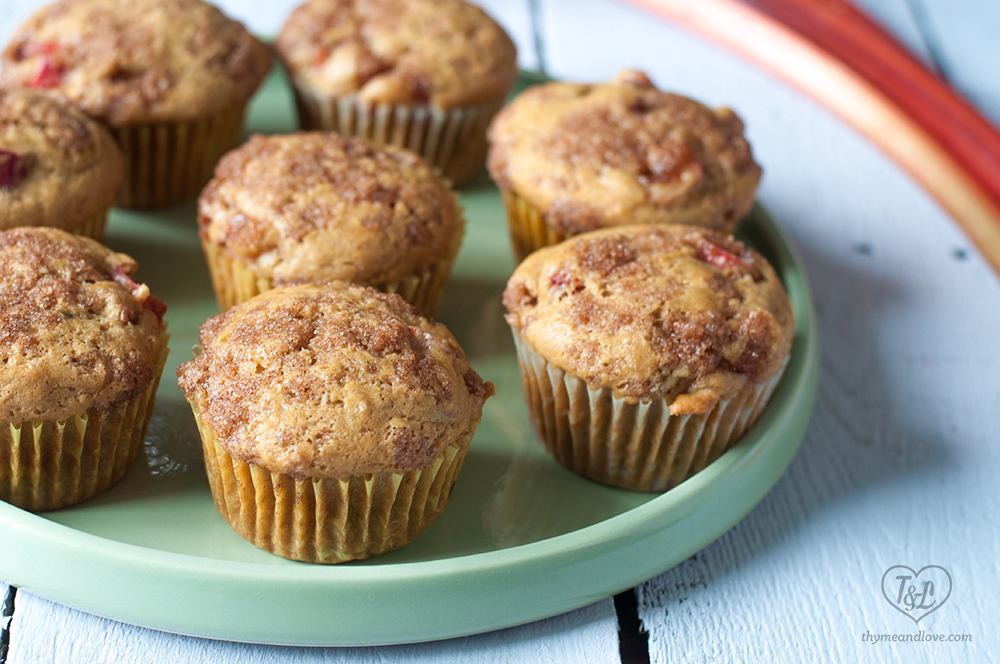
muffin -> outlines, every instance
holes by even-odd
[[[0,90],[0,230],[21,226],[49,226],[101,240],[108,212],[123,178],[121,153],[108,131],[76,109],[68,107],[46,94],[28,90]]]
[[[221,310],[225,310],[275,286],[338,280],[371,286],[385,292],[394,292],[432,316],[463,238],[464,219],[452,193],[415,153],[328,132],[308,132],[281,136],[254,136],[244,145],[225,156],[199,200],[199,230]]]
[[[276,40],[276,47],[291,77],[303,128],[332,130],[410,149],[419,154],[453,183],[460,184],[478,174],[486,153],[485,131],[518,77],[515,47],[505,31],[478,7],[459,0],[310,0],[293,11]]]
[[[77,504],[108,489],[122,479],[142,445],[167,352],[166,326],[162,318],[166,307],[143,285],[131,280],[137,264],[126,255],[115,253],[93,240],[56,229],[25,227],[0,232],[0,360],[0,499],[35,512]]]
[[[492,388],[471,368],[454,338],[442,325],[430,322],[398,296],[351,284],[336,282],[274,289],[209,320],[201,329],[201,353],[178,369],[179,382],[193,408],[202,438],[207,472],[216,507],[237,532],[258,547],[287,558],[309,562],[334,563],[374,556],[410,543],[444,509]]]
[[[595,230],[533,253],[516,270],[503,293],[508,322],[513,330],[530,417],[547,450],[565,467],[592,480],[624,488],[660,492],[670,489],[720,456],[758,418],[784,371],[795,327],[789,300],[773,268],[760,255],[737,240],[706,228],[676,225],[648,225]]]
[[[623,71],[612,83],[593,85],[550,83],[530,88],[517,97],[494,120],[489,130],[488,169],[503,193],[515,254],[521,259],[532,251],[587,231],[620,225],[680,223],[701,226],[729,233],[750,210],[761,174],[743,134],[743,124],[731,110],[723,108],[712,110],[695,101],[656,89],[643,72]]]
[[[117,198],[117,205],[139,208],[161,207],[193,198],[211,177],[213,166],[225,152],[239,143],[246,104],[271,67],[268,49],[213,6],[199,0],[61,0],[40,10],[18,29],[2,55],[3,71],[0,80],[5,87],[49,89],[109,127],[123,150],[126,178]]]

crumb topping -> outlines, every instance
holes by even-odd
[[[790,304],[775,271],[758,253],[741,242],[708,229],[684,226],[661,225],[599,230],[531,254],[514,273],[503,295],[509,324],[546,360],[584,379],[592,389],[612,387],[617,397],[640,401],[659,395],[673,401],[672,412],[706,412],[749,382],[761,382],[778,371],[790,347],[794,326]]]
[[[30,160],[23,155],[6,149],[0,148],[0,189],[10,190],[16,187],[24,178],[30,165]]]
[[[276,45],[293,76],[317,90],[336,95],[357,94],[363,101],[380,103],[431,104],[443,110],[486,102],[503,97],[517,79],[516,49],[504,30],[479,8],[462,0],[309,0],[293,12],[276,40]]]
[[[15,34],[2,55],[3,71],[0,80],[5,86],[53,90],[91,115],[114,126],[154,120],[180,120],[203,116],[246,103],[270,69],[270,56],[266,48],[247,32],[242,25],[229,19],[213,6],[200,0],[61,0],[36,12]]]
[[[121,154],[109,132],[78,110],[64,105],[48,94],[21,89],[0,89],[0,228],[31,225],[72,228],[110,206],[123,177]]]
[[[208,321],[201,329],[202,352],[177,370],[181,388],[231,454],[274,471],[301,477],[338,477],[383,471],[402,472],[424,466],[478,421],[484,401],[493,393],[493,384],[484,382],[468,363],[457,342],[444,326],[429,321],[400,297],[341,282],[273,289]]]
[[[595,85],[552,83],[529,88],[498,114],[490,129],[489,171],[500,186],[516,192],[545,213],[547,223],[568,236],[600,227],[633,223],[689,223],[729,231],[749,210],[761,172],[744,137],[742,121],[729,109],[711,109],[685,97],[657,90],[642,72],[624,71],[611,83]]]
[[[206,187],[199,201],[199,223],[203,237],[255,266],[257,273],[278,285],[338,279],[370,284],[398,280],[430,265],[446,253],[460,224],[460,212],[451,192],[418,156],[405,150],[326,132],[310,132],[291,135],[252,137],[249,142],[224,157],[217,166],[215,179]]]
[[[0,270],[5,276],[0,282],[0,420],[11,422],[66,419],[92,408],[103,411],[135,397],[149,386],[163,344],[161,315],[153,311],[163,305],[145,287],[131,280],[137,265],[128,255],[114,253],[95,241],[49,228],[17,228],[0,233]]]

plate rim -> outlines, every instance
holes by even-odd
[[[71,607],[123,622],[191,636],[270,644],[329,646],[383,645],[458,637],[522,624],[579,608],[641,582],[674,566],[727,531],[763,498],[784,471],[801,442],[815,398],[818,381],[818,343],[812,297],[801,259],[786,234],[759,205],[755,207],[749,229],[777,260],[775,267],[786,283],[797,320],[790,364],[769,406],[743,439],[697,475],[658,497],[605,520],[557,536],[502,549],[424,561],[358,566],[281,565],[225,560],[144,547],[93,535],[0,502],[0,534],[16,535],[16,546],[0,547],[0,568],[10,583],[26,591]],[[753,498],[727,513],[725,518],[664,558],[640,561],[630,573],[611,575],[589,591],[552,599],[541,608],[514,601],[517,589],[508,597],[495,578],[530,570],[531,574],[596,569],[593,563],[665,538],[666,532],[705,507],[698,504],[715,485],[731,483],[767,453],[780,460],[776,467],[759,470]],[[290,595],[316,595],[314,585],[343,596],[352,611],[351,600],[379,593],[398,608],[388,611],[397,614],[421,603],[421,592],[431,589],[422,605],[435,603],[445,592],[433,584],[461,580],[490,593],[496,601],[492,612],[466,605],[465,622],[447,621],[432,629],[414,624],[389,630],[365,625],[379,611],[362,610],[363,618],[326,606],[326,613],[348,619],[338,631],[325,622],[291,631],[274,625],[240,586],[261,585],[260,592],[290,584]],[[185,579],[184,588],[208,581],[243,599],[238,626],[230,613],[216,614],[216,622],[195,624],[184,617],[128,607],[128,594],[140,591],[144,574]],[[63,569],[48,582],[38,580],[28,567],[71,566],[74,555],[78,566],[71,580]],[[180,589],[160,589],[155,595],[167,606]],[[268,616],[280,607],[295,609],[287,601],[269,605]],[[126,575],[109,574],[109,569],[121,565]],[[44,545],[56,551],[31,551],[32,545]]]

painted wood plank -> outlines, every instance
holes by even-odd
[[[530,7],[530,0],[484,0],[476,3],[494,18],[510,35],[517,47],[519,66],[523,69],[534,71],[539,68],[539,61],[536,47],[534,29]]]
[[[769,659],[810,661],[997,658],[996,645],[982,621],[997,604],[972,588],[996,586],[996,573],[975,560],[995,561],[998,546],[982,506],[996,504],[996,459],[987,452],[999,431],[981,415],[1000,409],[1000,394],[995,389],[996,350],[982,330],[996,329],[997,282],[962,236],[951,228],[942,212],[901,173],[824,112],[758,73],[676,32],[652,27],[652,20],[630,10],[603,11],[596,3],[547,3],[545,14],[560,72],[582,78],[603,78],[624,64],[645,65],[660,81],[710,101],[734,105],[748,121],[752,140],[767,170],[762,198],[802,247],[816,285],[824,345],[825,371],[817,413],[802,452],[775,491],[744,522],[696,558],[642,587],[640,612],[652,635],[654,661]],[[969,630],[985,650],[905,650],[861,644],[857,628],[889,630],[901,617],[876,596],[873,578],[900,557],[951,555],[940,563],[962,571],[966,603],[950,600],[933,626]],[[963,348],[981,348],[974,365],[962,357]],[[71,632],[89,633],[73,627],[93,618],[66,618]],[[926,549],[920,537],[926,533],[932,545]],[[592,38],[599,26],[600,49]]]
[[[613,602],[609,599],[567,614],[523,626],[460,639],[416,645],[364,648],[303,648],[253,645],[193,638],[148,630],[81,613],[21,591],[17,596],[18,605],[12,622],[10,647],[7,664],[35,664],[40,661],[55,664],[150,664],[183,662],[193,664],[263,663],[272,664],[370,664],[399,661],[412,662],[470,663],[531,661],[545,663],[582,662],[608,664],[619,662],[617,647],[617,624]]]
[[[46,3],[36,0],[7,0],[4,2],[0,3],[0,44],[6,45],[14,31],[20,25],[35,11]]]
[[[909,171],[913,176],[947,208],[1000,274],[1000,132],[886,34],[884,30],[845,0],[754,0],[753,7],[745,0],[706,0],[693,6],[680,0],[626,0],[630,3],[682,25],[782,78],[839,115]]]
[[[729,104],[745,118],[754,149],[766,169],[760,198],[800,247],[814,286],[823,352],[823,371],[817,408],[801,451],[773,492],[739,525],[693,559],[640,587],[639,614],[650,633],[651,661],[995,661],[1000,645],[990,618],[998,603],[978,590],[999,583],[994,563],[1000,540],[991,524],[997,502],[1000,389],[994,377],[1000,354],[993,339],[1000,323],[1000,283],[935,202],[882,154],[832,116],[773,79],[683,33],[659,25],[640,12],[618,8],[606,2],[547,2],[547,53],[554,75],[589,80],[606,79],[621,67],[642,64],[660,84],[717,104]],[[957,590],[946,606],[919,623],[930,634],[972,634],[972,644],[868,644],[863,633],[913,633],[916,626],[881,597],[881,574],[894,563],[920,567],[934,562],[952,570]],[[586,37],[589,25],[599,25],[608,45],[599,62],[586,54],[595,47]]]
[[[944,75],[1000,127],[1000,88],[997,67],[1000,62],[1000,3],[980,0],[913,0],[913,7],[941,64]]]

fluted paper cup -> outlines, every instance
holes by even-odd
[[[142,209],[165,207],[194,198],[211,178],[216,164],[225,153],[238,145],[241,139],[246,105],[241,105],[199,120],[176,122],[144,123],[110,128],[121,149],[124,161],[125,178],[117,196],[116,205],[120,207]]]
[[[102,412],[92,408],[80,415],[61,421],[48,420],[0,423],[0,499],[24,509],[36,512],[56,509],[80,503],[109,489],[121,480],[133,463],[142,445],[155,403],[155,395],[168,352],[168,335],[164,334],[162,348],[151,384],[143,392],[124,403]]]
[[[76,226],[66,229],[68,232],[91,238],[98,241],[102,240],[105,227],[110,208],[105,208],[92,215]]]
[[[202,440],[207,475],[216,508],[237,533],[256,546],[282,557],[306,562],[331,564],[372,557],[398,548],[413,541],[445,508],[475,430],[446,448],[425,467],[401,473],[384,472],[344,478],[297,478],[267,470],[256,464],[232,456],[218,440],[211,428],[201,421],[196,404],[192,403]]]
[[[777,373],[762,383],[749,385],[730,399],[720,400],[716,407],[707,413],[690,415],[671,415],[665,399],[657,398],[647,403],[632,403],[614,396],[610,388],[591,390],[584,381],[551,364],[529,346],[515,330],[514,336],[529,415],[546,450],[561,464],[575,473],[601,483],[641,491],[662,492],[670,489],[701,470],[716,459],[756,421],[779,382],[787,361]]]
[[[476,175],[484,162],[487,149],[486,132],[490,122],[503,104],[503,97],[478,105],[460,107],[444,111],[429,105],[412,105],[363,102],[353,95],[334,97],[316,93],[304,85],[298,85],[292,82],[302,129],[335,131],[343,135],[363,137],[378,143],[399,146],[421,155],[426,162],[454,184],[462,184]]]
[[[202,234],[201,240],[220,311],[225,311],[262,293],[272,289],[274,285],[269,277],[258,275],[252,264],[239,257],[230,254]],[[397,293],[429,318],[433,317],[463,240],[465,222],[464,215],[459,214],[459,224],[444,255],[421,270],[397,280],[362,284],[386,293]]]
[[[530,254],[536,250],[562,242],[567,237],[548,225],[541,211],[522,197],[510,191],[501,190],[504,206],[506,213],[513,251],[519,263]]]

